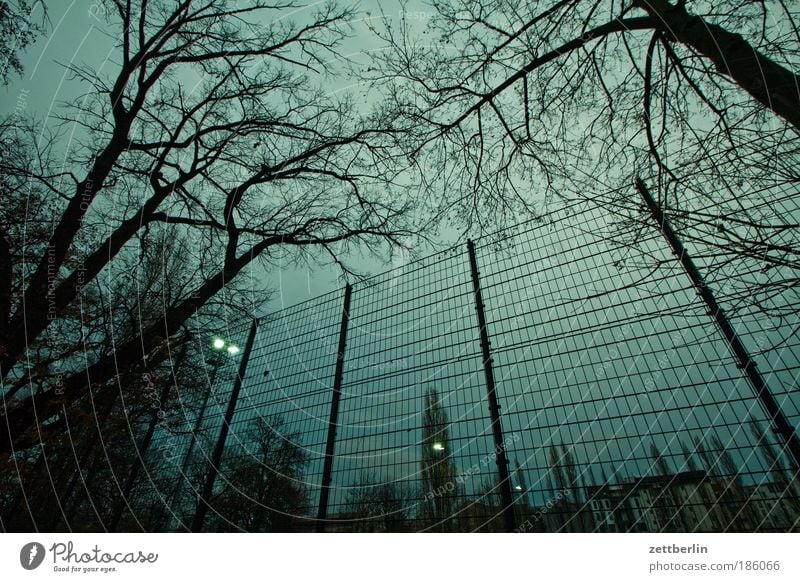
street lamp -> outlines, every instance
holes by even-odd
[[[212,369],[209,381],[208,388],[205,392],[201,406],[192,431],[188,449],[184,458],[181,468],[181,476],[185,476],[207,409],[208,401],[217,379],[218,371],[226,363],[222,352],[227,352],[230,356],[234,356],[240,352],[240,348],[235,344],[227,341],[219,336],[212,337],[210,344],[213,350],[205,359],[206,364],[210,365]],[[182,485],[183,479],[179,477],[172,495],[172,502],[176,501]],[[178,512],[174,512],[176,519]]]
[[[239,353],[240,349],[235,343],[229,342],[222,338],[217,336],[218,337],[214,337],[211,343],[212,348],[218,351],[226,350],[230,355],[235,355]]]
[[[238,399],[246,372],[249,359],[258,327],[259,319],[255,318],[252,322],[238,369],[229,398],[228,404],[210,461],[210,466],[205,478],[202,489],[199,493],[197,505],[189,531],[198,532],[202,530],[206,514],[209,508],[209,501],[213,494],[215,480],[219,473],[226,440],[232,421]],[[227,350],[232,354],[238,353],[238,347],[229,343],[229,347],[234,346],[236,350]]]

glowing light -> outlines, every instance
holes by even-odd
[[[228,353],[232,355],[233,355],[237,354],[240,350],[238,346],[234,345],[229,345],[227,348]]]
[[[212,343],[212,346],[216,349],[220,350],[225,346],[225,342],[223,339],[219,338],[215,338]]]
[[[445,448],[443,444],[438,442],[434,443],[433,442],[432,449],[436,451],[443,451]]]
[[[522,491],[523,489],[524,488],[520,485],[516,485],[518,486],[515,486],[515,489],[519,491]]]

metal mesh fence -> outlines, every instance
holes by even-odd
[[[769,469],[762,450],[775,442],[758,443],[768,424],[756,397],[678,263],[656,229],[639,237],[635,250],[621,245],[602,216],[588,211],[513,238],[514,250],[501,256],[488,247],[478,251],[490,329],[507,434],[518,436],[508,452],[514,463],[514,487],[524,527],[540,531],[692,531],[755,530],[790,527],[797,516],[785,521],[766,520],[754,501],[767,495],[768,503],[797,504],[768,493]]]
[[[353,286],[351,295],[338,291],[260,319],[218,472],[210,461],[235,379],[234,358],[213,367],[220,375],[206,405],[201,394],[186,406],[182,437],[160,430],[148,457],[158,498],[172,517],[168,529],[186,527],[208,472],[217,473],[204,526],[206,531],[572,531],[791,531],[800,527],[800,484],[795,464],[702,300],[659,232],[638,210],[586,202],[572,205],[476,242],[473,256],[479,272],[472,272],[466,244],[409,264]],[[698,264],[793,428],[799,424],[797,316],[789,293],[776,291],[779,272],[764,276],[757,256],[734,261],[702,247],[712,239],[699,236],[688,245],[698,253]],[[485,316],[491,361],[484,362],[478,312]],[[490,406],[492,392],[500,407],[495,415]],[[238,330],[237,345],[244,345],[246,330]],[[476,301],[475,284],[482,291],[482,303]],[[753,289],[771,295],[753,298]]]
[[[372,285],[354,288],[348,339],[339,433],[333,470],[333,495],[328,517],[340,521],[333,527],[352,528],[368,530],[436,529],[451,528],[459,507],[477,493],[477,487],[455,487],[432,500],[427,498],[492,449],[489,421],[469,268],[464,249],[455,249],[370,281]],[[426,419],[426,397],[430,406],[440,411],[439,423]]]

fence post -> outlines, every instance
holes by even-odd
[[[110,532],[116,532],[121,518],[141,468],[144,464],[155,432],[156,427],[161,419],[159,413],[163,414],[163,407],[167,400],[172,385],[166,380],[159,396],[158,406],[153,408],[149,425],[140,445],[135,445],[137,456],[134,460],[122,490],[120,499],[116,505],[108,528]],[[188,342],[182,346],[182,350],[172,365],[173,373],[171,377],[175,378],[175,370],[181,368],[188,354]]]
[[[704,301],[710,314],[722,332],[729,347],[738,361],[738,367],[744,371],[758,397],[768,414],[775,428],[775,432],[782,438],[794,461],[795,468],[800,468],[800,442],[796,433],[782,412],[751,357],[728,320],[727,316],[717,303],[711,290],[704,282],[691,257],[672,228],[668,220],[652,197],[644,182],[637,178],[636,187],[647,205],[652,216],[689,277],[698,294]]]
[[[220,465],[224,450],[225,444],[247,368],[250,355],[258,326],[259,321],[256,317],[251,325],[248,337],[223,421],[212,457],[209,470],[202,490],[199,497],[197,506],[190,529],[193,533],[202,531],[204,519],[209,507],[208,501],[212,495],[215,481],[220,469]]]
[[[350,314],[350,301],[353,287],[349,284],[345,286],[344,302],[342,314],[333,388],[330,414],[322,479],[316,528],[316,532],[324,532],[326,523],[332,471],[332,465],[335,446],[336,430],[338,419],[338,414],[344,366],[344,361],[348,327]]]
[[[490,412],[495,447],[496,461],[498,468],[500,493],[503,506],[504,523],[506,531],[510,532],[515,529],[515,520],[512,493],[504,440],[500,416],[500,407],[497,399],[490,347],[490,343],[485,318],[484,305],[480,285],[479,274],[473,241],[469,239],[467,242],[474,296],[480,333],[480,339]]]

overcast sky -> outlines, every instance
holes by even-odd
[[[86,84],[70,79],[64,65],[72,63],[88,66],[101,73],[114,74],[117,54],[114,48],[115,38],[107,32],[109,27],[98,12],[99,1],[91,0],[51,1],[47,2],[51,24],[49,34],[39,40],[21,55],[25,70],[23,75],[6,87],[1,87],[0,114],[15,112],[35,116],[44,126],[53,123],[53,116],[63,104],[80,99],[87,89]],[[338,269],[330,265],[298,268],[289,266],[265,275],[278,294],[268,307],[270,311],[314,297],[343,286]],[[359,8],[361,14],[353,22],[353,35],[344,45],[344,54],[357,61],[362,60],[368,52],[381,50],[383,44],[367,29],[367,23],[380,17],[382,4],[384,15],[398,20],[403,13],[398,3],[376,0],[363,0],[355,3]],[[351,257],[350,263],[357,271],[377,273],[402,265],[410,259],[406,252],[382,261],[369,257]],[[421,2],[410,2],[406,8],[407,19],[416,26],[423,27],[429,13]],[[339,92],[359,90],[343,77],[330,80],[331,90]],[[307,8],[297,10],[286,17],[302,22],[305,14],[310,13],[318,3],[309,3]],[[80,128],[75,128],[76,136]]]

